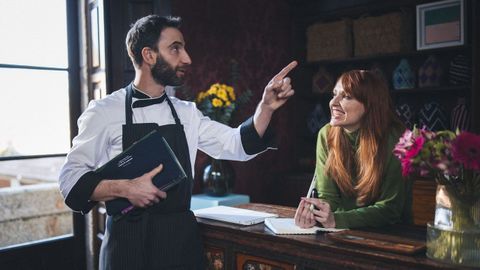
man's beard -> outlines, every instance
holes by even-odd
[[[165,61],[162,57],[158,56],[155,65],[151,68],[151,72],[152,76],[156,83],[160,84],[164,86],[178,86],[183,85],[184,81],[183,77],[181,78],[176,75],[176,70],[172,68],[172,66]]]

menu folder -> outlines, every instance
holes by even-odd
[[[154,176],[152,180],[153,184],[162,191],[166,191],[187,178],[186,174],[176,156],[163,136],[156,130],[154,130],[136,142],[128,148],[101,167],[94,172],[104,179],[114,180],[119,179],[134,179],[150,171],[161,164],[163,164],[163,168],[161,172]],[[121,213],[123,209],[131,208],[132,204],[125,198],[117,198],[117,199],[106,201],[107,215],[115,215]]]

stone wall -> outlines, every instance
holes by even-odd
[[[0,247],[23,243],[72,233],[72,213],[64,203],[63,197],[61,196],[57,183],[48,183],[44,184],[29,185],[6,188],[0,188]]]

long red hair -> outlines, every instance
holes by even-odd
[[[348,196],[356,196],[358,206],[367,205],[378,197],[382,176],[387,158],[387,140],[392,128],[402,129],[403,125],[398,119],[393,109],[393,105],[386,82],[379,76],[371,71],[359,70],[352,70],[341,75],[339,79],[343,86],[345,92],[363,104],[366,111],[361,120],[358,137],[358,149],[354,152],[347,136],[342,127],[331,127],[327,136],[329,151],[325,168],[326,174],[333,178],[342,193]],[[354,176],[357,180],[355,185],[353,184]]]

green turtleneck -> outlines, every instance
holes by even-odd
[[[356,203],[356,197],[348,197],[341,193],[334,180],[324,174],[324,167],[328,156],[327,133],[331,126],[327,124],[319,131],[317,143],[316,172],[316,187],[319,194],[319,198],[326,200],[330,205],[331,209],[334,213],[335,222],[337,228],[353,228],[369,226],[376,227],[401,222],[411,223],[411,187],[409,183],[405,181],[401,174],[401,166],[399,160],[391,153],[399,138],[402,133],[391,131],[388,140],[388,153],[386,165],[383,175],[378,198],[370,204],[365,206],[358,206]],[[346,133],[354,150],[358,149],[358,132]]]

